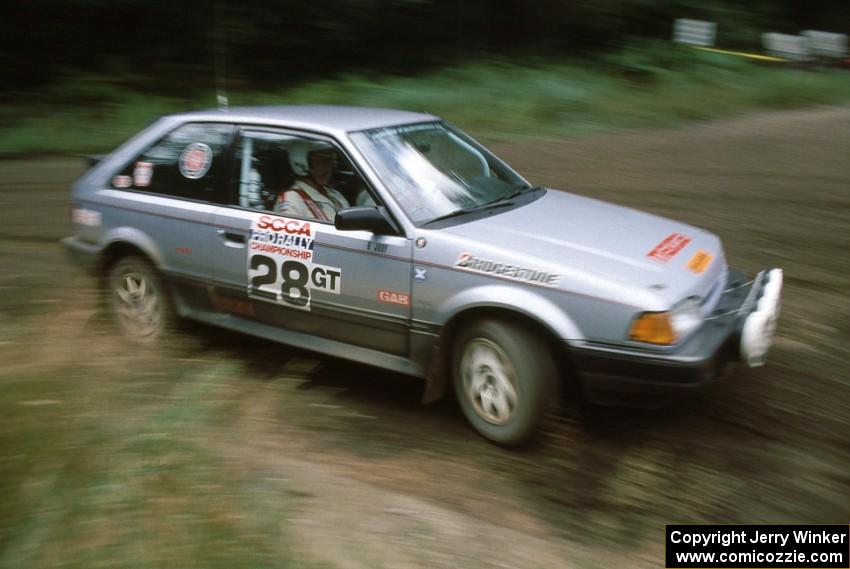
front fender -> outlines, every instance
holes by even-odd
[[[584,339],[582,332],[561,306],[537,292],[521,288],[515,285],[487,284],[464,290],[450,297],[441,303],[438,310],[444,327],[451,326],[453,321],[467,311],[478,309],[499,309],[520,314],[537,322],[550,331],[553,337],[571,341]],[[446,345],[446,337],[442,335],[434,348],[426,376],[426,384],[422,399],[423,403],[430,403],[443,397],[450,374],[446,366],[449,346]]]
[[[540,323],[550,330],[556,337],[567,340],[581,340],[585,339],[579,327],[559,305],[537,292],[514,285],[486,284],[462,291],[450,297],[440,306],[438,313],[445,316],[443,322],[448,322],[466,310],[477,308],[498,308],[522,314]]]

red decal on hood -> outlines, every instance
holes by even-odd
[[[679,233],[672,233],[654,247],[646,256],[662,262],[667,262],[685,247],[692,239]]]

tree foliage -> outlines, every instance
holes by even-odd
[[[376,71],[402,74],[471,57],[583,54],[613,49],[641,38],[669,38],[674,18],[691,17],[717,21],[720,43],[732,47],[758,47],[760,32],[769,31],[795,32],[809,28],[850,32],[850,3],[845,0],[668,0],[336,0],[266,0],[245,4],[220,0],[190,3],[167,0],[31,0],[6,5],[0,28],[3,45],[0,60],[6,91],[23,91],[66,74],[102,76],[158,91],[211,89],[215,84],[216,71],[233,86],[273,87],[350,72]]]

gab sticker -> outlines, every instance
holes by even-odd
[[[394,304],[402,306],[410,306],[410,296],[404,293],[382,289],[378,289],[376,297],[379,302],[390,304]]]
[[[213,157],[211,148],[207,145],[202,143],[193,143],[186,146],[179,156],[178,165],[180,171],[183,176],[190,179],[198,179],[204,176],[209,170],[211,166]]]

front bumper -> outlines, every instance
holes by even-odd
[[[580,375],[583,393],[589,402],[603,405],[660,406],[681,395],[696,391],[719,378],[728,362],[742,360],[752,367],[763,365],[775,330],[782,285],[782,270],[774,269],[761,272],[751,281],[738,271],[730,271],[727,286],[714,311],[699,330],[673,349],[665,351],[629,348],[587,342],[578,346],[570,345],[570,360]]]

